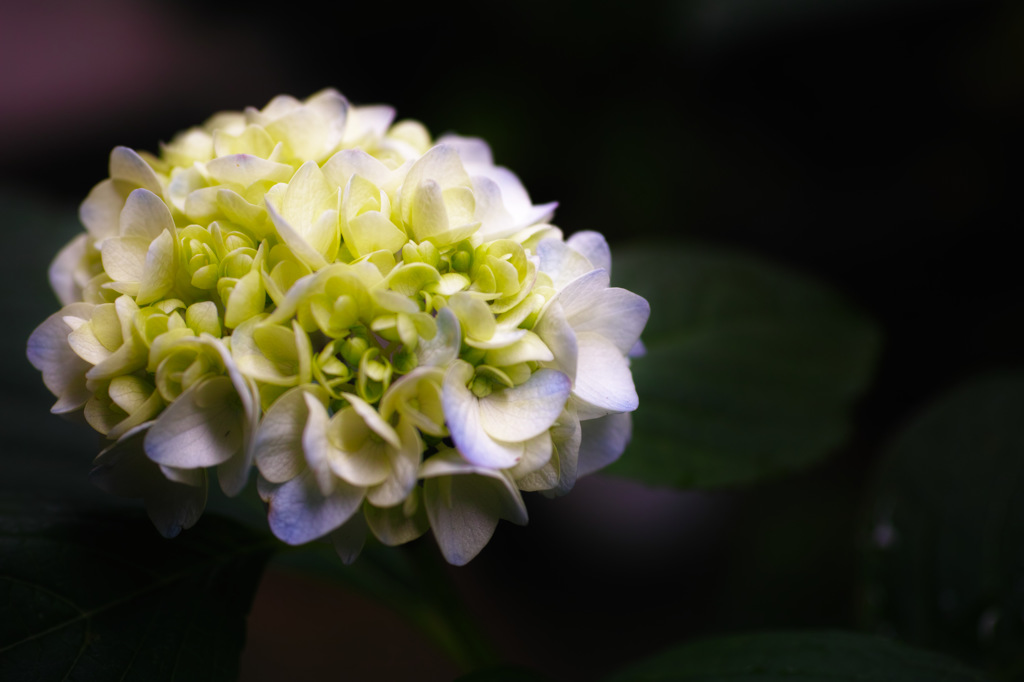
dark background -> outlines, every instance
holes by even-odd
[[[57,216],[71,211],[106,173],[107,155],[115,145],[158,151],[158,142],[220,110],[262,105],[279,92],[304,97],[330,85],[358,104],[387,103],[438,135],[450,131],[487,138],[497,162],[516,171],[536,202],[560,201],[555,223],[567,231],[599,229],[614,247],[635,240],[689,239],[751,252],[820,278],[877,319],[886,339],[875,381],[857,410],[854,437],[828,462],[796,477],[743,491],[674,493],[595,476],[562,501],[529,498],[531,525],[523,530],[503,523],[480,558],[451,574],[507,659],[568,679],[586,679],[686,637],[764,627],[856,627],[860,622],[858,535],[863,499],[881,444],[932,397],[978,371],[1019,365],[1024,332],[1017,233],[1024,105],[1024,4],[1013,2],[897,0],[705,0],[569,3],[527,0],[498,6],[439,4],[406,9],[382,4],[219,3],[101,0],[0,5],[0,186],[9,202],[37,202]],[[349,593],[272,568],[255,605],[242,679],[336,671],[340,655],[357,675],[372,677],[383,655],[397,675],[449,676],[452,669],[392,617]],[[29,403],[4,421],[5,440],[22,443],[31,429],[54,429],[89,456],[90,436],[47,415],[48,393],[20,353],[29,330],[57,307],[55,299],[15,305],[29,322],[5,347],[4,405]],[[75,229],[55,217],[55,233],[31,234],[9,222],[5,258],[18,256],[24,281],[4,283],[9,304],[20,286],[43,291],[46,263]],[[289,639],[301,623],[312,625],[313,635]]]

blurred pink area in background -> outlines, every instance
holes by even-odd
[[[278,84],[265,52],[238,48],[249,39],[218,26],[207,25],[170,4],[121,0],[96,0],[88,3],[54,0],[31,3],[5,2],[0,11],[0,142],[5,154],[16,154],[38,148],[55,149],[64,141],[101,131],[114,130],[138,116],[155,115],[169,106],[181,110],[183,101],[201,95],[201,100],[239,95],[258,89],[271,92]]]

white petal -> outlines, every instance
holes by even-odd
[[[632,432],[632,422],[630,413],[611,414],[599,419],[585,421],[581,423],[582,437],[579,447],[579,455],[578,474],[582,476],[598,470],[617,460],[630,441]]]
[[[557,291],[561,290],[569,283],[595,269],[589,260],[571,248],[558,238],[542,239],[536,248],[540,259],[540,270],[550,276]],[[606,281],[604,287],[608,286]]]
[[[507,476],[500,472],[490,472],[485,475],[473,473],[449,476],[431,477],[424,482],[424,495],[427,514],[439,546],[447,561],[455,565],[464,565],[478,554],[491,538],[500,517],[521,524],[526,524],[526,511],[520,494]]]
[[[600,335],[590,332],[577,335],[579,355],[576,383],[573,387],[573,395],[606,413],[615,412],[628,412],[637,409],[639,402],[627,360],[613,344]]]
[[[466,167],[475,166],[474,173],[478,168],[481,170],[494,165],[492,153],[488,144],[482,138],[445,134],[437,140],[438,144],[450,147],[457,151],[462,162]]]
[[[623,355],[628,354],[637,342],[650,316],[650,305],[644,298],[627,290],[619,288],[607,288],[599,293],[577,299],[569,303],[573,308],[573,312],[567,315],[567,320],[577,334],[584,332],[595,332],[610,340]],[[565,297],[559,296],[562,306],[566,301]]]
[[[89,235],[83,232],[76,237],[62,248],[51,264],[48,271],[49,283],[63,306],[82,300],[82,290],[75,278],[75,273],[85,256]]]
[[[557,300],[565,312],[567,319],[572,320],[577,316],[586,314],[589,306],[599,299],[609,288],[609,277],[606,270],[596,269],[587,272],[571,280],[553,297],[552,301]],[[546,240],[543,244],[551,240]]]
[[[384,105],[363,105],[365,106],[350,107],[345,125],[343,141],[346,144],[353,144],[359,141],[366,135],[371,135],[378,138],[384,135],[394,119],[395,111],[392,107]]]
[[[59,399],[51,409],[54,413],[65,413],[80,408],[93,395],[86,386],[85,374],[92,366],[76,354],[68,343],[68,337],[72,330],[64,320],[65,317],[88,319],[94,306],[88,303],[74,303],[51,315],[33,331],[28,340],[27,355],[32,365],[43,374],[44,385]]]
[[[466,385],[473,373],[472,365],[458,359],[446,373],[442,393],[442,401],[447,425],[452,438],[460,453],[472,464],[500,469],[512,467],[519,461],[523,451],[522,443],[501,443],[487,434],[480,423],[480,412],[477,398]]]
[[[543,468],[550,462],[553,452],[553,444],[551,435],[549,431],[544,432],[526,442],[524,449],[524,456],[516,466],[508,470],[509,477],[518,482],[524,477]],[[557,472],[553,481],[557,483]],[[544,490],[554,485],[544,486]],[[542,488],[531,488],[536,490]]]
[[[458,357],[461,343],[461,330],[458,320],[453,311],[446,307],[439,311],[436,318],[437,331],[433,339],[420,339],[417,349],[418,365],[423,366],[447,367]]]
[[[170,481],[195,487],[206,485],[207,479],[206,469],[181,469],[164,465],[157,465],[165,477]],[[151,421],[147,426],[151,425]]]
[[[378,507],[389,507],[398,505],[404,501],[414,488],[416,484],[423,448],[423,444],[415,428],[409,420],[403,419],[399,423],[397,429],[401,437],[402,445],[400,449],[388,449],[389,477],[382,483],[367,490],[367,498],[370,503]]]
[[[368,180],[378,187],[383,187],[388,184],[392,176],[392,171],[384,164],[361,149],[345,149],[333,155],[324,165],[321,169],[330,186],[345,187],[354,175],[358,175]]]
[[[302,434],[302,449],[309,467],[322,495],[330,495],[335,486],[335,477],[330,465],[332,459],[344,455],[330,443],[327,436],[327,429],[330,418],[323,404],[311,394],[303,392],[303,398],[307,414]]]
[[[163,537],[171,538],[195,524],[205,507],[208,486],[205,472],[199,472],[198,485],[188,485],[168,480],[161,471],[160,467],[145,457],[142,445],[144,435],[151,424],[147,423],[128,432],[96,458],[89,478],[98,487],[108,493],[123,497],[140,497],[144,499],[148,515]]]
[[[572,489],[579,475],[578,468],[581,439],[581,423],[575,411],[567,410],[560,418],[558,423],[551,431],[555,452],[553,459],[557,457],[559,478],[557,486],[552,491],[554,495],[564,495]]]
[[[549,429],[565,406],[571,389],[570,381],[566,375],[555,370],[540,369],[521,385],[495,391],[479,401],[479,419],[483,430],[492,437],[502,441],[519,442],[531,439]]]
[[[372,532],[385,545],[394,546],[406,543],[419,537],[430,527],[421,496],[421,489],[415,486],[403,504],[385,508],[379,508],[369,504],[363,506],[365,518]]]
[[[256,466],[267,481],[280,483],[287,481],[298,475],[306,466],[302,446],[302,437],[308,414],[304,397],[305,389],[297,387],[290,390],[278,398],[264,415],[256,432],[254,444]]]
[[[603,235],[594,231],[582,231],[574,234],[566,240],[567,245],[587,258],[594,267],[611,272],[611,255],[609,247]]]
[[[367,525],[363,514],[356,512],[340,527],[330,534],[330,539],[337,553],[345,565],[351,565],[358,557],[365,543],[367,532]]]
[[[363,499],[364,490],[338,480],[332,495],[324,497],[313,479],[311,470],[280,486],[269,500],[268,521],[272,531],[278,538],[289,544],[298,545],[323,536],[339,527],[357,511]]]
[[[181,468],[192,468],[219,465],[242,449],[243,414],[236,400],[231,399],[238,394],[230,379],[225,376],[217,376],[197,383],[184,392],[166,408],[151,428],[145,439],[145,450],[150,459],[158,463]]]
[[[545,308],[540,319],[533,330],[551,351],[555,359],[548,365],[566,374],[571,380],[575,381],[578,363],[578,348],[575,334],[567,319],[557,300]]]
[[[79,218],[93,238],[99,241],[109,237],[116,236],[119,232],[119,217],[125,202],[124,197],[117,191],[112,180],[108,178],[95,186],[81,205],[79,209]]]
[[[245,456],[243,449],[239,454],[232,456],[217,467],[217,476],[221,489],[227,497],[233,497],[239,494],[247,485],[252,465],[252,458]]]

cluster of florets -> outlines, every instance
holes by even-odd
[[[79,213],[87,230],[64,248],[51,266],[50,279],[64,307],[38,327],[29,342],[29,356],[58,400],[53,412],[83,410],[88,423],[112,442],[96,459],[93,480],[112,493],[143,497],[158,530],[170,537],[195,523],[205,506],[210,467],[229,496],[243,490],[254,464],[272,532],[292,545],[330,536],[344,559],[355,558],[368,530],[387,545],[405,543],[432,529],[448,561],[465,564],[489,541],[499,518],[526,523],[521,491],[567,492],[578,476],[614,460],[626,446],[637,398],[627,361],[649,314],[644,299],[609,285],[610,255],[603,237],[591,231],[567,239],[549,223],[555,204],[535,206],[513,173],[494,165],[485,142],[450,135],[434,143],[421,123],[393,121],[390,107],[354,107],[330,89],[305,100],[279,96],[261,110],[225,113],[177,136],[154,157],[119,146],[110,156],[110,177],[91,190]]]

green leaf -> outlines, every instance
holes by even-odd
[[[981,674],[966,668],[952,659],[908,647],[879,637],[841,632],[775,632],[710,639],[683,644],[627,668],[608,678],[607,682],[681,681],[706,682],[784,682],[981,682],[985,679]]]
[[[849,431],[850,408],[869,383],[881,340],[875,325],[834,292],[811,279],[753,257],[705,248],[677,245],[616,250],[613,261],[613,283],[643,295],[651,304],[651,319],[642,338],[648,352],[631,365],[641,404],[634,416],[633,444],[608,472],[654,484],[693,488],[718,488],[748,483],[803,468],[837,449]]]
[[[238,674],[238,658],[244,642],[245,618],[273,541],[226,520],[207,516],[191,530],[171,542],[160,537],[144,514],[134,510],[120,509],[103,513],[4,493],[0,503],[0,680],[234,680]]]
[[[895,632],[907,641],[956,654],[1018,680],[1024,673],[1024,423],[1024,372],[979,377],[935,400],[896,437],[885,452],[871,507],[867,594],[871,621]]]

